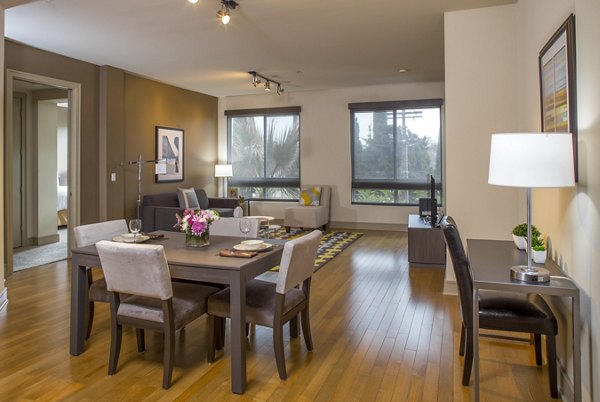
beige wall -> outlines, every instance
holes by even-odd
[[[3,5],[0,8],[0,66],[4,66],[5,53],[4,50],[4,10]],[[0,271],[0,310],[2,310],[7,299],[4,275],[4,265]],[[0,213],[0,261],[4,263],[4,239],[5,235],[4,230],[4,213]],[[0,210],[4,211],[4,163],[0,163]],[[4,113],[0,113],[0,138],[2,139],[0,142],[0,156],[4,154]],[[0,110],[4,110],[4,74],[0,74],[0,100]],[[5,159],[2,157],[2,161]]]
[[[351,205],[351,194],[350,115],[347,103],[360,102],[444,98],[444,90],[443,83],[416,83],[404,84],[286,93],[282,96],[273,94],[227,97],[220,100],[219,113],[219,159],[225,162],[227,158],[227,120],[223,114],[223,110],[288,106],[301,106],[300,124],[301,132],[301,184],[320,184],[332,186],[331,221],[344,226],[352,226],[357,224],[406,225],[408,220],[408,214],[418,212],[417,207]],[[271,215],[282,219],[285,203],[253,203],[251,213]]]
[[[576,13],[577,36],[579,156],[580,182],[575,188],[555,190],[533,190],[533,221],[551,239],[554,257],[580,286],[582,299],[582,383],[584,400],[591,400],[600,391],[600,366],[598,337],[600,276],[597,269],[600,257],[598,205],[600,201],[600,163],[597,156],[600,149],[600,82],[598,74],[600,67],[600,52],[598,48],[600,7],[596,0],[522,0],[515,5],[448,13],[445,19],[446,46],[447,172],[448,213],[456,217],[464,237],[479,237],[508,239],[512,226],[525,219],[525,198],[523,192],[487,185],[490,134],[499,131],[540,131],[538,52],[571,11]],[[559,319],[559,355],[567,377],[564,389],[566,400],[570,400],[572,359],[568,300],[554,300],[553,305]],[[485,205],[485,211],[478,210],[479,205]]]

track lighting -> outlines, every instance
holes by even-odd
[[[220,20],[223,25],[227,25],[230,21],[231,17],[230,16],[230,10],[231,10],[235,9],[238,5],[237,1],[231,0],[221,0],[222,9],[217,12],[217,16]]]
[[[257,85],[262,83],[261,79],[265,81],[264,87],[265,91],[271,91],[271,85],[277,85],[277,95],[281,95],[284,91],[284,89],[281,83],[274,80],[258,73],[255,71],[249,71],[248,73],[252,76],[253,80],[252,81],[252,85],[257,88]]]

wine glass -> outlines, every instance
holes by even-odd
[[[131,219],[129,222],[129,228],[131,232],[134,236],[134,243],[136,242],[136,238],[137,234],[141,231],[142,226],[142,222],[141,219]]]
[[[251,224],[252,222],[248,219],[240,219],[239,223],[239,227],[241,232],[244,233],[244,239],[246,239],[247,238],[247,234],[250,232],[251,228]]]

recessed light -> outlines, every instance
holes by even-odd
[[[402,68],[403,69],[399,69],[398,72],[401,73],[405,73],[409,71],[408,69]]]

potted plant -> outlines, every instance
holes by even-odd
[[[238,199],[238,205],[234,210],[233,216],[237,218],[243,217],[244,213],[243,208],[245,202],[245,198],[243,196],[239,196]]]
[[[523,223],[518,225],[513,229],[512,234],[513,240],[515,244],[519,249],[524,250],[526,249],[527,241],[526,243],[527,231],[527,223]],[[539,231],[536,227],[532,225],[532,237],[535,238],[539,237],[541,233]]]
[[[532,247],[531,252],[532,258],[535,263],[543,264],[547,257],[547,253],[543,239],[539,237],[533,237],[532,242]]]

